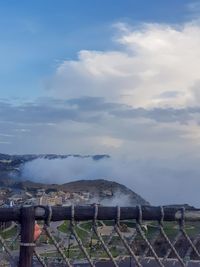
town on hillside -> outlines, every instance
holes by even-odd
[[[75,192],[71,192],[58,190],[46,190],[42,188],[36,190],[31,192],[24,189],[6,188],[0,188],[0,207],[9,207],[25,205],[42,205],[57,206],[61,206],[78,205],[91,204],[94,198],[94,194],[88,191]],[[101,191],[101,197],[112,197],[114,192],[108,189]],[[95,202],[97,200],[95,197]]]

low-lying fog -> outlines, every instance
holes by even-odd
[[[174,160],[169,161],[159,160],[144,161],[140,160],[127,160],[112,158],[106,158],[96,161],[91,158],[82,158],[70,157],[65,159],[58,159],[50,160],[40,158],[27,163],[23,166],[22,173],[22,178],[32,179],[33,181],[47,183],[57,183],[59,184],[82,179],[101,179],[101,178],[118,182],[125,185],[154,205],[171,204],[180,204],[187,203],[199,207],[199,196],[200,180],[199,161],[194,161],[187,159],[179,159],[175,162]]]

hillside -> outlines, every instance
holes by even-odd
[[[121,201],[121,205],[135,205],[139,204],[144,205],[148,205],[149,203],[140,196],[125,186],[116,182],[106,180],[102,179],[98,179],[100,180],[83,180],[67,183],[63,185],[62,184],[62,188],[67,189],[67,190],[73,192],[80,191],[88,191],[96,196],[97,199],[101,201],[103,199],[106,204],[110,204],[105,202],[105,199],[109,201],[112,201],[112,205],[118,205]]]
[[[0,187],[18,189],[22,189],[31,192],[35,192],[39,189],[44,188],[47,192],[52,191],[77,192],[89,192],[93,197],[91,201],[96,202],[100,202],[106,205],[138,205],[136,204],[148,205],[149,203],[140,196],[125,186],[116,182],[105,180],[107,179],[89,180],[81,180],[67,183],[63,184],[46,184],[38,183],[31,181],[28,176],[26,181],[22,180],[20,173],[21,166],[27,162],[39,158],[45,158],[51,160],[59,158],[76,157],[82,157],[80,158],[90,157],[94,160],[100,160],[105,157],[110,157],[107,155],[83,156],[77,155],[55,155],[51,154],[45,155],[10,155],[0,154]]]

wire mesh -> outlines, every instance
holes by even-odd
[[[3,227],[0,232],[0,266],[17,266],[18,257],[20,244],[20,225],[15,223],[16,222],[12,222],[8,227]]]
[[[98,220],[98,206],[94,205],[94,216],[93,220],[83,221],[76,221],[73,206],[71,208],[71,216],[70,220],[59,221],[55,222],[51,221],[51,208],[49,208],[49,215],[46,221],[37,221],[42,231],[39,237],[35,242],[33,262],[33,266],[45,266],[43,267],[64,266],[84,266],[101,267],[106,266],[111,267],[140,266],[138,267],[147,266],[151,267],[162,266],[200,266],[200,221],[188,222],[185,219],[185,210],[181,209],[181,215],[179,220],[170,222],[164,220],[164,209],[160,206],[160,217],[158,221],[148,220],[143,220],[142,208],[138,205],[138,215],[136,220],[121,220],[120,215],[120,208],[116,206],[116,218],[113,220]],[[14,222],[9,228],[0,231],[0,266],[17,266],[17,262],[20,246],[20,226]]]

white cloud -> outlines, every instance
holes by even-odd
[[[58,67],[50,86],[55,97],[65,97],[69,98],[73,97],[88,96],[103,97],[108,100],[128,104],[137,107],[185,107],[198,104],[195,91],[200,81],[200,24],[195,23],[187,23],[181,26],[175,26],[155,24],[146,24],[138,29],[133,29],[123,24],[119,24],[120,35],[116,41],[123,47],[118,51],[80,51],[77,60],[66,60]]]

